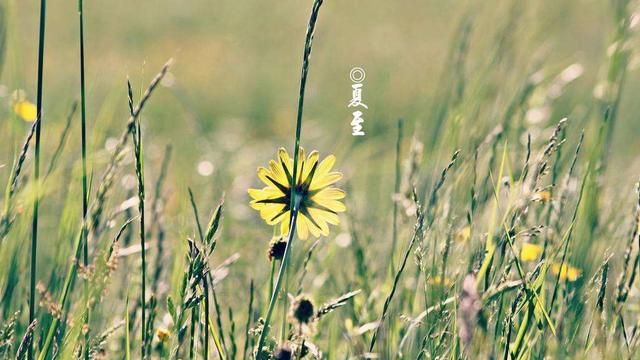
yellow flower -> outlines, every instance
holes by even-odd
[[[539,257],[542,253],[543,249],[544,248],[540,245],[529,243],[524,243],[521,250],[520,255],[521,260],[525,262],[537,261]]]
[[[158,328],[156,334],[161,343],[162,342],[166,341],[170,336],[170,331],[164,328]]]
[[[452,280],[447,277],[444,277],[444,280],[440,275],[436,275],[434,276],[427,281],[431,285],[437,285],[441,286],[448,287],[452,284]]]
[[[551,192],[546,190],[544,191],[540,191],[534,194],[532,200],[535,201],[543,202],[545,203],[550,201],[551,199]]]
[[[20,100],[13,103],[13,108],[14,112],[24,120],[30,122],[36,121],[37,116],[37,110],[36,106],[32,103],[28,101],[24,100]]]
[[[562,264],[562,267],[559,263],[555,263],[551,265],[551,270],[554,275],[560,274],[560,280],[567,280],[571,282],[575,281],[581,276],[581,271],[577,268],[567,264]]]
[[[258,167],[258,176],[267,186],[262,189],[248,189],[249,194],[252,199],[250,206],[260,212],[260,216],[270,225],[280,224],[282,234],[288,233],[290,218],[290,202],[293,192],[299,201],[299,210],[296,224],[297,234],[300,239],[306,239],[310,233],[315,237],[322,235],[327,236],[329,232],[328,224],[338,225],[339,221],[337,213],[346,211],[346,206],[338,200],[345,198],[345,193],[341,190],[330,186],[342,178],[342,173],[331,171],[336,159],[333,155],[327,156],[323,161],[319,162],[319,153],[313,150],[306,159],[304,151],[301,147],[298,159],[297,180],[294,187],[292,179],[293,161],[283,147],[278,150],[278,161],[270,160],[268,168]]]
[[[455,235],[455,239],[460,242],[465,242],[469,240],[471,235],[471,227],[467,225],[459,230]]]

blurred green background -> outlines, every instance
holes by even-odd
[[[500,122],[496,111],[510,102],[519,87],[537,70],[552,78],[572,64],[580,64],[583,75],[567,85],[540,127],[544,128],[569,115],[573,129],[593,127],[599,117],[589,112],[595,101],[593,94],[601,78],[613,30],[610,4],[598,0],[482,1],[433,0],[399,1],[371,0],[346,1],[326,0],[320,15],[311,62],[302,139],[303,148],[318,149],[323,157],[331,152],[338,156],[337,168],[344,172],[356,225],[359,217],[390,225],[397,118],[406,119],[406,145],[414,131],[426,144],[425,165],[428,169],[441,168],[451,152],[431,153],[428,144],[435,127],[433,116],[443,90],[456,75],[464,78],[471,94],[478,83],[487,83],[485,109],[459,127],[450,148],[479,139]],[[272,232],[248,206],[247,188],[260,186],[254,169],[271,159],[280,145],[292,149],[303,42],[311,2],[298,0],[264,1],[158,0],[153,1],[87,0],[85,6],[86,63],[91,166],[98,181],[104,169],[107,140],[120,135],[128,116],[126,82],[130,77],[136,91],[143,90],[168,57],[175,59],[170,73],[143,112],[143,121],[149,184],[156,180],[164,146],[171,144],[174,150],[169,174],[166,219],[171,242],[179,243],[194,230],[188,206],[187,187],[193,187],[203,211],[207,215],[225,193],[227,208],[218,260],[238,251],[244,270],[231,273],[232,278],[243,279],[267,276],[266,247]],[[35,102],[38,14],[38,1],[1,0],[5,12],[7,49],[0,79],[0,165],[0,177],[7,178],[14,158],[30,126],[12,113],[11,92],[24,88],[28,99]],[[58,141],[71,103],[79,97],[77,2],[53,0],[48,5],[45,58],[43,140],[45,162]],[[625,185],[625,191],[637,177],[640,103],[634,99],[638,89],[637,58],[632,58],[615,133],[609,175],[609,188]],[[75,120],[63,155],[76,163],[67,162],[49,186],[50,196],[43,201],[42,246],[54,248],[58,243],[71,241],[58,229],[60,209],[57,199],[63,199],[69,182],[79,190],[78,164],[79,122]],[[350,69],[356,65],[365,68],[364,92],[366,137],[351,137],[351,110],[346,107],[351,97]],[[467,56],[462,74],[453,74],[449,57],[458,28],[467,21],[470,25]],[[371,254],[387,251],[386,239],[362,223],[363,237],[373,238]],[[51,271],[55,252],[42,251],[42,274]],[[63,213],[72,222],[79,223],[80,200]],[[498,53],[501,65],[488,75],[486,65]],[[127,199],[127,181],[117,187],[120,200]],[[328,256],[346,256],[333,246]],[[228,300],[233,298],[233,288],[224,290]],[[331,237],[349,230],[343,225]],[[133,175],[132,162],[124,172]],[[26,221],[21,234],[28,234]]]

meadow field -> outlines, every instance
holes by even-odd
[[[0,359],[640,359],[640,149],[639,54],[640,3],[634,0],[465,0],[385,1],[285,0],[280,2],[192,0],[122,1],[0,0],[0,177],[5,189],[0,208]]]

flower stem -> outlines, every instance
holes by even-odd
[[[287,320],[288,298],[288,285],[289,279],[288,272],[289,272],[287,267],[284,276],[284,283],[282,307],[281,332],[280,330],[280,341],[283,342],[286,340],[287,326]]]
[[[291,214],[291,225],[289,231],[287,244],[285,249],[285,253],[282,260],[273,292],[272,292],[266,316],[265,316],[263,328],[258,341],[257,352],[256,359],[267,359],[267,354],[262,351],[267,336],[269,332],[269,326],[274,308],[281,288],[284,281],[284,275],[289,264],[292,245],[295,235],[299,201],[295,195],[296,202]]]
[[[314,0],[305,38],[305,43],[301,73],[297,114],[292,176],[290,181],[291,191],[290,207],[291,211],[290,224],[288,238],[284,256],[282,260],[274,290],[273,290],[264,322],[263,328],[258,341],[256,359],[267,359],[267,354],[263,352],[263,348],[265,340],[269,332],[269,326],[272,314],[290,259],[291,250],[295,234],[297,219],[301,198],[294,190],[297,184],[298,174],[298,168],[303,110],[304,106],[304,98],[310,58],[316,23],[323,0]]]
[[[277,260],[274,259],[271,264],[271,268],[269,282],[269,288],[268,297],[269,299],[272,293],[273,293],[274,285],[274,281],[276,262]]]
[[[294,152],[293,183],[295,184],[297,177],[298,154],[299,154],[301,131],[305,92],[307,78],[309,66],[309,61],[312,49],[312,45],[314,36],[315,28],[320,7],[322,6],[323,0],[314,0],[314,1],[306,33],[302,67],[299,91],[299,96],[297,116],[296,127],[296,132]],[[292,196],[291,201],[291,205],[293,205],[294,197]]]

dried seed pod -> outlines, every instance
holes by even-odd
[[[287,240],[282,236],[273,237],[269,245],[268,253],[268,257],[270,261],[277,260],[281,260],[284,256],[287,244]]]

